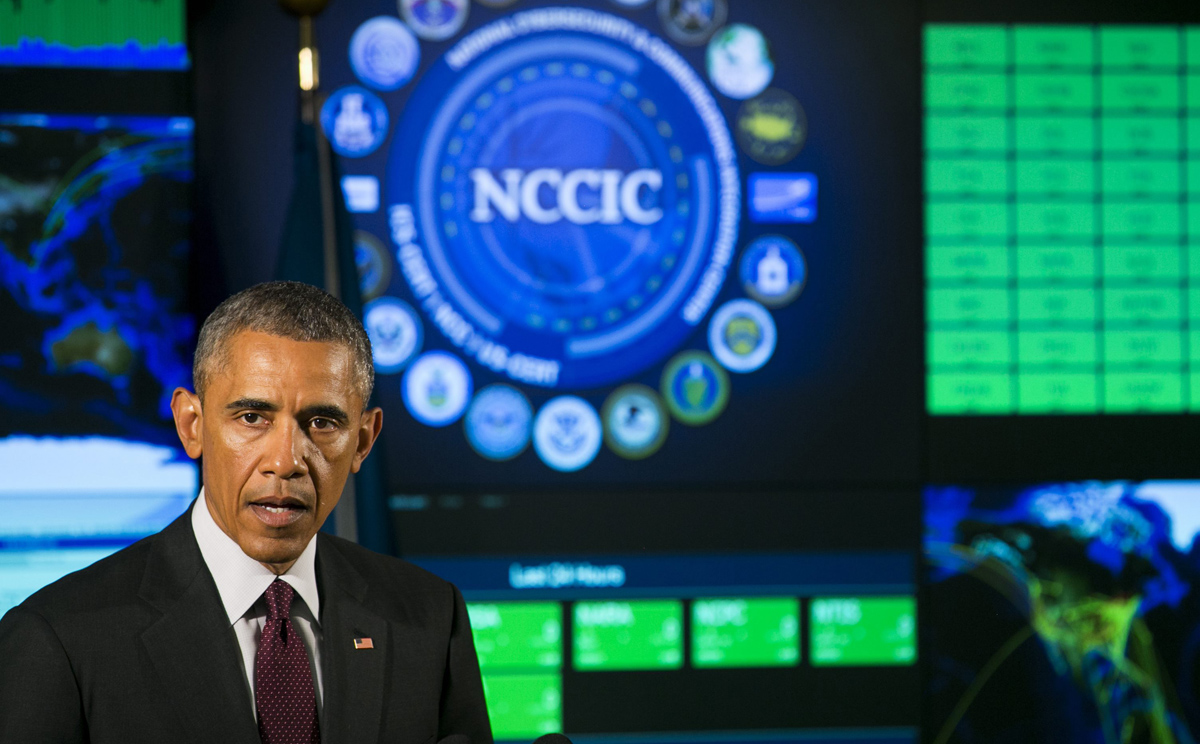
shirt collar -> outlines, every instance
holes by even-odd
[[[313,618],[319,624],[320,610],[315,568],[316,539],[311,540],[293,566],[285,573],[278,577],[260,563],[244,553],[238,544],[215,523],[208,509],[203,487],[192,510],[192,526],[203,558],[214,580],[231,625],[244,616],[275,579],[279,578],[290,584],[307,606]]]

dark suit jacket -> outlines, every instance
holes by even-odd
[[[259,740],[237,641],[194,536],[189,511],[162,531],[41,590],[0,619],[0,743],[75,742],[106,743],[217,742],[224,744],[258,744]],[[316,566],[321,602],[323,701],[321,728],[323,744],[381,742],[425,744],[456,733],[469,736],[472,744],[492,744],[475,650],[463,599],[455,587],[414,566],[329,535],[319,534]],[[375,648],[355,650],[354,637],[371,637]]]

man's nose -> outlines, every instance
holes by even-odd
[[[284,479],[304,476],[309,472],[305,458],[305,450],[308,440],[297,422],[280,419],[272,428],[267,438],[266,445],[267,449],[261,461],[260,471],[265,475],[272,475]]]

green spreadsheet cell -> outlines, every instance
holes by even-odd
[[[1200,26],[1189,26],[1184,29],[1186,56],[1186,64],[1192,68],[1200,68]]]
[[[1033,153],[1062,154],[1085,154],[1090,156],[1096,147],[1096,125],[1093,117],[1047,116],[1037,116],[1019,113],[1015,118],[1015,145],[1018,154]]]
[[[924,55],[926,65],[963,67],[982,66],[1002,66],[1008,63],[1007,31],[1003,26],[991,25],[975,26],[954,24],[950,25],[929,25],[924,28]]]
[[[1183,407],[1183,376],[1177,373],[1120,373],[1108,372],[1104,378],[1104,411],[1111,413],[1133,413],[1140,412],[1151,413],[1180,411]]]
[[[1127,74],[1105,73],[1100,77],[1100,90],[1101,106],[1104,111],[1171,111],[1179,109],[1181,105],[1179,79],[1177,74]]]
[[[1011,412],[1013,407],[1012,379],[1010,375],[999,373],[943,373],[935,371],[927,375],[927,406],[930,414],[937,415],[986,414],[1002,414]]]
[[[916,603],[914,597],[831,597],[812,599],[810,607],[810,659],[813,666],[850,666],[911,665],[916,662]]]
[[[1187,147],[1187,151],[1192,157],[1196,157],[1200,156],[1200,113],[1192,112],[1188,117],[1185,124]]]
[[[1193,370],[1200,372],[1200,329],[1195,330],[1191,330],[1188,334],[1189,364]]]
[[[1092,289],[1024,288],[1019,288],[1017,292],[1018,320],[1023,324],[1034,323],[1052,323],[1056,324],[1071,323],[1093,323],[1096,319],[1096,290]]]
[[[1056,68],[1061,67],[1091,67],[1094,63],[1093,29],[1085,26],[1015,26],[1014,31],[1014,61],[1017,68],[1030,67]]]
[[[1200,411],[1200,373],[1194,372],[1189,375],[1189,398],[1190,404],[1189,409],[1194,412]]]
[[[482,603],[468,603],[468,612],[480,667],[483,671],[518,668],[528,670],[540,668],[560,668],[562,663],[562,609],[558,602],[507,602],[490,604]]]
[[[1178,323],[1182,320],[1181,290],[1177,288],[1156,288],[1138,289],[1106,288],[1103,292],[1103,308],[1105,322]]]
[[[1075,366],[1094,366],[1098,360],[1097,335],[1095,331],[1023,331],[1018,334],[1018,364],[1023,370],[1027,365],[1038,366]]]
[[[1141,367],[1154,366],[1169,366],[1178,367],[1182,362],[1182,333],[1176,330],[1156,330],[1140,331],[1108,330],[1103,335],[1105,365],[1121,365]]]
[[[1132,197],[1177,198],[1180,192],[1181,168],[1179,161],[1163,160],[1108,160],[1101,164],[1101,179],[1102,189],[1106,197],[1119,196]]]
[[[1089,241],[1094,238],[1096,231],[1095,209],[1092,203],[1062,203],[1043,201],[1021,201],[1016,204],[1016,224],[1018,237],[1024,239],[1085,240]]]
[[[730,598],[726,599],[696,599],[692,606],[692,665],[698,668],[798,666],[800,655],[800,620],[799,600],[794,598]]]
[[[986,283],[1004,282],[1010,275],[1008,256],[1009,249],[999,246],[931,246],[926,249],[926,278],[932,281],[968,281]]]
[[[561,674],[493,674],[483,673],[482,678],[487,708],[493,736],[497,739],[527,739],[562,730]]]
[[[1078,159],[1072,160],[1048,160],[1019,157],[1016,163],[1016,192],[1023,197],[1041,196],[1050,198],[1064,196],[1082,196],[1090,199],[1096,191],[1096,166],[1093,160]]]
[[[585,671],[680,669],[683,660],[682,603],[678,601],[640,601],[580,602],[574,605],[573,620],[573,663],[576,670]]]
[[[1200,73],[1192,72],[1186,76],[1185,87],[1186,88],[1184,106],[1191,110],[1193,116],[1200,110]]]
[[[1101,119],[1101,146],[1104,156],[1120,155],[1161,155],[1178,156],[1181,146],[1179,119],[1175,117],[1153,116],[1140,117],[1118,116],[1106,116]]]
[[[1200,279],[1200,240],[1192,243],[1186,248],[1188,255],[1187,259],[1188,267],[1188,274],[1191,279]]]
[[[1045,73],[1017,73],[1014,82],[1014,92],[1015,106],[1017,110],[1040,109],[1050,111],[1078,112],[1089,111],[1095,107],[1093,77],[1089,74]]]
[[[1098,393],[1098,375],[1085,373],[1022,373],[1017,378],[1018,398],[1018,412],[1029,414],[1079,414],[1096,412],[1099,406]]]
[[[1200,320],[1200,286],[1192,284],[1187,293],[1188,311],[1188,315],[1193,325],[1197,324]]]
[[[925,187],[929,195],[976,196],[996,197],[1005,195],[1008,189],[1009,167],[1007,160],[957,159],[931,159],[926,162]]]
[[[1200,158],[1194,157],[1186,163],[1187,173],[1187,184],[1186,189],[1191,200],[1200,200]]]
[[[927,291],[927,318],[934,323],[948,323],[961,322],[991,324],[1008,322],[1010,318],[1009,293],[1007,289],[961,288],[934,288]]]
[[[1182,271],[1180,247],[1167,245],[1150,247],[1132,246],[1111,246],[1104,248],[1101,252],[1103,259],[1103,273],[1106,283],[1116,282],[1137,283],[1176,281],[1182,278]]]
[[[1177,240],[1182,233],[1181,212],[1178,203],[1146,203],[1111,201],[1106,201],[1102,206],[1102,228],[1105,239],[1159,240],[1170,239]]]
[[[926,207],[926,233],[930,236],[942,236],[954,238],[961,238],[966,242],[988,238],[998,239],[1002,242],[1008,238],[1008,205],[1001,203],[988,204],[972,203],[928,203]],[[997,242],[991,240],[981,242]]]
[[[926,85],[925,105],[930,108],[957,109],[1003,109],[1009,105],[1007,79],[1004,74],[986,73],[957,73],[929,72],[925,74]]]
[[[1100,64],[1105,68],[1177,67],[1181,63],[1180,36],[1176,26],[1155,27],[1145,26],[1108,26],[1100,28]]]
[[[1187,212],[1187,216],[1188,234],[1194,239],[1200,239],[1200,199],[1192,199],[1188,201]]]
[[[1042,280],[1060,282],[1086,282],[1090,284],[1096,277],[1096,258],[1097,252],[1095,248],[1078,246],[1062,247],[1023,246],[1016,251],[1018,278],[1023,281],[1030,280]]]
[[[1001,331],[984,331],[962,330],[947,331],[935,330],[927,333],[927,347],[928,365],[935,368],[948,367],[978,367],[1007,368],[1011,361],[1009,333]]]
[[[1003,154],[1008,147],[1009,123],[1006,118],[999,116],[953,116],[930,114],[925,117],[925,148],[930,151],[944,151],[965,154]]]

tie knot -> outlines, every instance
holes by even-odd
[[[268,615],[268,621],[275,620],[286,620],[290,614],[290,609],[294,595],[294,588],[286,582],[277,578],[267,589],[264,595],[267,601]]]

